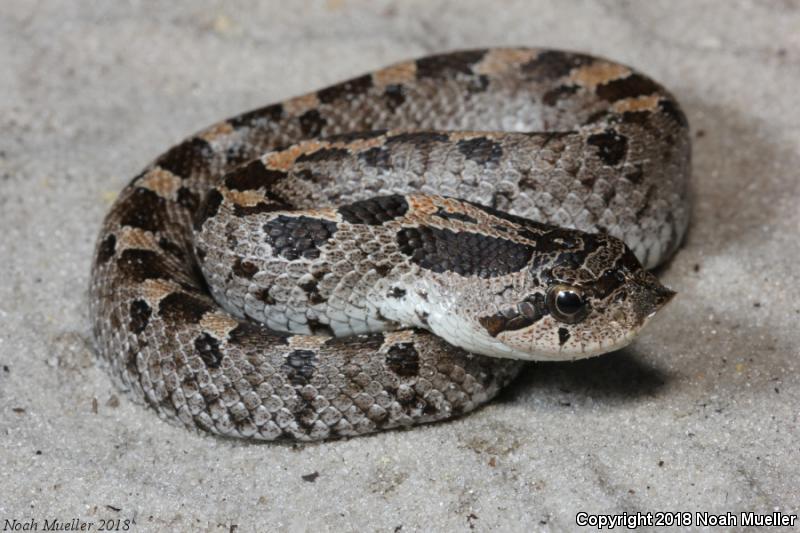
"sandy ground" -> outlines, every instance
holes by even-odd
[[[0,15],[0,449],[0,529],[13,520],[44,527],[44,519],[91,521],[96,531],[102,519],[136,520],[131,530],[489,531],[576,530],[576,513],[800,511],[800,302],[798,230],[800,226],[800,107],[800,5],[797,1],[517,2],[438,1],[380,2],[101,2],[5,0]],[[197,435],[166,424],[119,394],[93,360],[87,305],[88,267],[99,223],[118,190],[154,156],[186,134],[221,118],[403,59],[448,49],[501,44],[540,45],[584,50],[632,64],[664,82],[683,103],[694,132],[694,218],[686,246],[660,275],[680,295],[639,340],[622,352],[575,364],[535,364],[490,406],[453,423],[312,446],[249,445]]]

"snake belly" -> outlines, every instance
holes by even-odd
[[[519,373],[522,361],[472,354],[420,328],[388,327],[382,332],[317,318],[310,312],[295,316],[290,305],[281,319],[258,316],[258,306],[269,305],[279,293],[313,303],[324,291],[325,274],[349,264],[346,256],[318,277],[248,293],[249,282],[259,277],[258,266],[241,261],[223,269],[205,246],[210,240],[234,246],[248,240],[247,217],[279,210],[304,210],[305,216],[278,219],[265,253],[281,250],[286,271],[319,254],[334,225],[348,216],[363,224],[378,226],[391,222],[397,202],[413,203],[417,193],[458,199],[554,226],[607,234],[623,240],[647,269],[662,263],[678,248],[688,224],[689,137],[687,120],[672,95],[652,79],[628,67],[589,55],[546,49],[498,48],[452,52],[401,63],[320,90],[252,111],[208,127],[165,152],[130,182],[117,198],[102,224],[91,272],[90,308],[98,356],[119,387],[172,423],[224,436],[266,440],[317,440],[350,436],[447,419],[470,411],[486,402]],[[362,271],[374,285],[390,272],[407,272],[414,249],[406,257],[397,254]],[[454,256],[445,275],[475,278],[488,267],[462,264],[471,258]],[[456,226],[469,217],[452,204],[437,215]],[[226,278],[230,287],[221,293],[210,290],[208,276]],[[215,223],[222,201],[232,203],[225,223]],[[254,249],[264,249],[264,235]],[[419,243],[406,237],[407,248]]]

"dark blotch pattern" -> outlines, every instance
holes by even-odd
[[[512,331],[522,329],[530,326],[537,322],[544,316],[550,312],[547,309],[544,296],[540,293],[536,293],[520,303],[514,308],[505,309],[495,314],[479,318],[479,322],[493,338],[505,331]]]
[[[673,119],[676,122],[683,127],[688,127],[688,121],[683,111],[678,107],[674,101],[661,99],[659,102],[659,106],[662,112]]]
[[[393,84],[385,86],[384,97],[386,104],[390,111],[394,111],[404,103],[406,99],[403,86],[398,84]]]
[[[571,336],[568,330],[567,329],[562,327],[558,329],[559,343],[559,345],[564,345],[570,337]]]
[[[212,149],[208,142],[201,138],[195,137],[184,142],[172,148],[157,160],[156,164],[163,169],[168,171],[182,178],[186,178],[193,174],[196,170],[203,168],[212,152]]]
[[[245,206],[237,204],[233,205],[233,212],[236,217],[244,217],[264,213],[268,213],[277,211],[286,210],[286,205],[281,203],[270,203],[260,202],[252,206]]]
[[[650,95],[660,90],[660,86],[652,80],[639,74],[633,74],[624,78],[616,79],[600,85],[596,87],[595,91],[597,95],[607,101],[612,102],[628,98]]]
[[[282,369],[291,383],[296,386],[301,386],[306,385],[313,376],[316,368],[315,366],[316,356],[315,352],[310,350],[294,350],[288,354],[282,367]]]
[[[178,204],[187,209],[191,212],[195,212],[199,204],[199,199],[197,194],[185,187],[180,187],[177,192],[177,198]]]
[[[220,350],[220,344],[219,340],[207,333],[204,333],[195,339],[194,346],[198,354],[201,358],[208,368],[217,368],[220,366],[223,356]]]
[[[317,280],[313,279],[298,285],[307,295],[309,304],[310,303],[313,305],[323,303],[327,300],[320,294]]]
[[[570,96],[578,91],[578,86],[572,85],[562,85],[550,90],[543,95],[542,100],[545,105],[554,106],[563,98]]]
[[[521,67],[522,72],[530,79],[541,82],[563,77],[570,73],[572,69],[589,64],[594,61],[592,58],[578,54],[558,51],[549,51],[538,54],[538,56]]]
[[[332,142],[345,142],[349,143],[355,141],[373,139],[385,135],[387,130],[383,129],[373,129],[375,130],[370,130],[347,132],[331,135],[326,137],[326,140]]]
[[[321,103],[326,104],[333,102],[344,97],[350,98],[353,96],[364,94],[373,86],[371,75],[364,75],[362,76],[318,91],[317,96]]]
[[[124,276],[137,282],[141,282],[150,279],[170,279],[172,270],[164,262],[160,254],[150,250],[126,249],[121,253],[117,263],[119,270]]]
[[[615,166],[623,160],[627,153],[628,145],[627,138],[612,130],[604,131],[606,132],[590,135],[587,139],[587,143],[598,148],[598,155],[603,162],[609,166]]]
[[[173,257],[174,257],[182,261],[185,257],[185,253],[183,248],[177,244],[162,236],[159,239],[158,244],[160,248]]]
[[[643,176],[643,169],[641,164],[637,164],[633,170],[625,174],[625,178],[629,180],[632,184],[638,184],[642,182]]]
[[[307,162],[338,161],[340,161],[349,157],[350,153],[347,149],[341,148],[322,148],[310,153],[302,154],[296,158],[296,163]]]
[[[312,110],[307,111],[298,117],[300,128],[303,135],[307,138],[319,135],[327,123],[326,119],[316,110],[312,108]]]
[[[260,301],[268,305],[273,305],[276,303],[275,299],[271,296],[269,286],[258,291],[255,296]]]
[[[458,141],[457,146],[460,153],[470,160],[474,161],[479,164],[484,165],[491,163],[496,164],[502,156],[503,152],[502,146],[498,143],[490,139],[483,137],[463,140]]]
[[[117,205],[117,213],[119,217],[120,225],[132,227],[148,231],[155,232],[163,229],[166,221],[166,216],[165,207],[166,201],[151,190],[139,187],[135,187],[131,192],[129,197]]]
[[[146,327],[149,321],[152,311],[151,307],[144,300],[138,299],[130,303],[130,317],[129,328],[132,333],[137,334],[141,333]]]
[[[259,349],[265,345],[272,344],[279,344],[283,345],[288,344],[288,338],[289,334],[273,332],[262,325],[257,323],[246,321],[241,321],[236,328],[231,331],[228,335],[228,343],[245,348],[254,348]],[[256,354],[256,357],[261,357],[260,351]]]
[[[175,292],[168,295],[161,300],[159,304],[159,314],[166,322],[193,323],[199,323],[205,313],[213,309],[212,305],[206,301],[181,292]]]
[[[474,50],[472,51],[464,51],[430,56],[416,61],[417,71],[417,76],[422,79],[427,78],[431,78],[448,77],[454,73],[473,74],[472,66],[481,60],[485,56],[486,50]]]
[[[503,239],[465,231],[456,232],[425,226],[416,228],[404,228],[398,232],[397,240],[400,251],[410,257],[410,260],[424,269],[439,273],[450,272],[465,276],[478,276],[482,278],[491,278],[506,275],[523,269],[531,258],[533,247]]]
[[[338,212],[342,219],[352,224],[380,225],[405,215],[409,207],[404,196],[400,195],[390,195],[377,197],[355,202],[339,208]]]
[[[464,213],[458,212],[449,212],[440,206],[435,214],[433,215],[447,220],[456,220],[472,224],[476,224],[478,220]]]
[[[481,74],[474,78],[469,81],[466,88],[469,93],[480,93],[485,92],[489,85],[489,76]]]
[[[106,263],[114,255],[116,246],[116,238],[114,234],[109,234],[98,246],[96,262],[99,265]]]
[[[554,228],[550,231],[536,237],[535,248],[536,252],[545,253],[556,253],[566,251],[574,250],[583,245],[582,250],[587,254],[596,249],[595,239],[590,234],[582,234],[582,238],[578,236],[577,232],[568,229]],[[588,245],[585,241],[593,241]]]
[[[319,247],[326,243],[337,230],[337,224],[330,221],[302,216],[292,217],[281,215],[262,226],[267,235],[266,242],[272,246],[275,254],[290,260],[294,260],[303,257],[309,259],[318,258],[320,254]]]
[[[407,293],[407,291],[401,288],[397,287],[392,287],[387,294],[388,297],[398,299],[403,298]]]
[[[255,160],[234,170],[225,177],[225,186],[230,189],[242,191],[251,190],[256,190],[262,188],[268,188],[286,177],[286,172],[269,169],[259,160]]]
[[[621,116],[621,120],[623,124],[637,124],[645,126],[647,128],[649,127],[653,117],[653,113],[649,111],[624,111]]]
[[[411,144],[416,147],[423,148],[435,142],[447,142],[449,139],[448,135],[443,133],[428,131],[416,131],[414,132],[405,132],[390,136],[386,140],[386,145],[399,144]]]
[[[254,263],[244,260],[237,258],[232,267],[232,271],[236,276],[247,279],[251,279],[258,271],[258,267]]]
[[[550,226],[532,221],[528,219],[515,215],[484,205],[472,202],[464,201],[467,203],[488,214],[499,219],[511,222],[522,227],[521,233],[523,231],[527,231],[534,236],[540,232],[545,232],[551,230],[553,226]]]
[[[384,148],[380,147],[374,147],[359,153],[358,158],[366,165],[372,167],[385,169],[390,167],[390,152]]]
[[[312,335],[317,335],[333,337],[334,333],[331,327],[327,324],[325,324],[315,319],[307,319],[307,325]]]
[[[196,213],[194,219],[194,226],[196,230],[200,229],[206,220],[216,215],[221,204],[224,198],[218,190],[212,189],[207,195],[200,208]]]
[[[419,355],[413,343],[399,343],[393,345],[388,349],[385,361],[388,368],[393,372],[399,376],[406,377],[413,377],[419,375],[420,366]]]
[[[284,110],[282,104],[275,104],[256,109],[242,114],[228,121],[234,128],[245,127],[250,127],[255,122],[264,120],[273,122],[281,119],[284,115]]]

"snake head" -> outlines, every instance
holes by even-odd
[[[605,234],[590,234],[569,230],[555,230],[551,236],[541,236],[537,245],[542,254],[535,254],[527,271],[488,311],[485,304],[474,318],[475,334],[448,340],[469,350],[491,356],[535,360],[573,360],[597,355],[619,349],[630,343],[655,314],[676,294],[661,284],[654,275],[644,269],[632,251],[620,240]]]

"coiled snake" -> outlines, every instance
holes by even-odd
[[[500,48],[456,52],[405,62],[215,124],[168,150],[124,188],[104,221],[96,249],[89,293],[98,354],[120,386],[170,421],[209,432],[242,438],[315,440],[354,435],[450,418],[484,404],[518,373],[524,359],[574,359],[611,351],[627,344],[671,295],[647,270],[674,253],[688,223],[687,182],[691,165],[687,120],[673,97],[656,82],[626,66],[581,54],[550,50]]]

